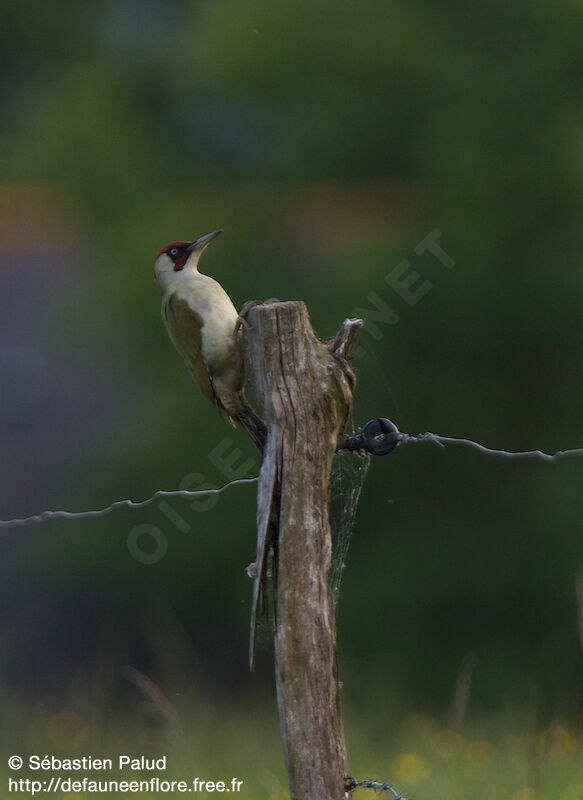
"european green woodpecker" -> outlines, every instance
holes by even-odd
[[[226,414],[233,424],[239,423],[246,429],[261,453],[265,442],[266,430],[264,423],[247,404],[243,390],[244,374],[238,314],[229,296],[218,282],[198,271],[198,262],[207,245],[220,234],[220,229],[192,241],[177,241],[168,244],[160,250],[155,260],[154,273],[162,293],[162,316],[170,338],[203,393],[222,414]]]

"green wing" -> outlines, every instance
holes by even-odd
[[[163,318],[170,337],[175,347],[183,358],[191,374],[199,386],[203,394],[215,405],[220,408],[220,404],[213,387],[212,378],[209,374],[203,359],[201,349],[201,331],[203,324],[203,320],[190,306],[187,302],[173,294],[163,303],[162,310]]]

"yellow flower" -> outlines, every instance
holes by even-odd
[[[430,770],[428,762],[421,756],[417,754],[410,753],[397,756],[393,761],[393,766],[392,773],[395,783],[404,784],[413,784],[422,782],[429,776]]]
[[[485,740],[477,740],[468,744],[465,753],[466,760],[477,766],[489,766],[493,760],[495,755],[495,748],[491,743]]]
[[[547,800],[545,793],[535,791],[532,787],[527,787],[517,791],[512,797],[512,800]]]
[[[76,713],[72,711],[64,710],[55,713],[47,720],[47,733],[50,741],[56,745],[61,746],[75,747],[81,745],[86,741],[88,734],[88,728],[83,719]]]
[[[441,758],[445,760],[452,758],[459,752],[463,744],[463,737],[458,733],[448,728],[444,728],[434,732],[430,738],[430,744],[435,753]]]
[[[571,755],[574,747],[574,743],[573,738],[567,729],[558,725],[549,729],[547,736],[548,750],[549,759],[556,760],[566,758]]]

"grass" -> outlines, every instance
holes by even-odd
[[[380,741],[372,743],[366,739],[354,741],[351,751],[351,768],[358,779],[376,777],[390,783],[409,800],[462,800],[562,800],[581,800],[583,796],[583,739],[562,725],[554,725],[538,732],[516,729],[509,720],[493,719],[479,721],[462,733],[443,726],[429,716],[414,716],[404,719],[397,732],[392,731],[390,747]],[[355,797],[366,797],[366,791],[357,790]]]
[[[160,778],[190,780],[195,777],[228,783],[234,776],[244,782],[237,796],[245,800],[285,800],[289,797],[273,699],[267,698],[236,707],[206,700],[175,698],[172,715],[147,698],[131,709],[98,715],[75,708],[28,711],[9,706],[10,724],[4,726],[5,736],[9,727],[14,737],[4,742],[3,785],[7,786],[8,777],[40,777],[24,769],[14,774],[5,766],[8,755],[50,754],[70,758],[86,755],[116,757],[122,753],[151,756],[167,755],[168,768],[165,773],[95,772],[77,772],[70,777],[98,779],[143,779],[157,773]],[[408,800],[564,800],[583,799],[583,736],[558,723],[537,731],[515,725],[516,720],[526,715],[508,713],[503,718],[486,718],[469,722],[462,731],[454,731],[428,715],[408,715],[396,724],[371,724],[372,718],[347,708],[345,714],[351,773],[358,779],[372,778],[390,783]],[[354,799],[377,796],[373,791],[361,788],[354,791]],[[69,800],[83,800],[95,795],[75,793],[63,796]],[[161,798],[168,794],[145,793],[131,795]],[[99,793],[99,797],[120,797],[115,794]]]

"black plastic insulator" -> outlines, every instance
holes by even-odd
[[[337,446],[336,450],[347,449],[352,452],[365,450],[373,455],[384,455],[394,450],[401,440],[402,436],[393,422],[385,418],[377,418],[367,422],[360,433],[354,436],[348,438],[341,444]]]

